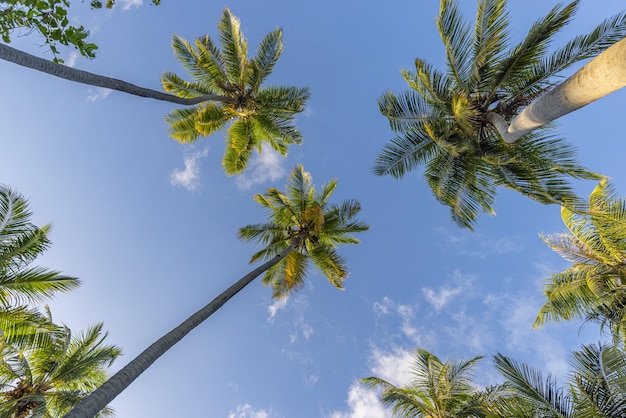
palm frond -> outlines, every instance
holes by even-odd
[[[233,175],[241,173],[245,168],[253,150],[257,146],[258,138],[254,136],[254,131],[249,120],[239,118],[232,122],[227,132],[226,139],[226,147],[222,162],[226,174]]]
[[[164,90],[173,94],[179,97],[188,98],[193,98],[205,95],[214,94],[214,91],[207,87],[205,83],[193,82],[186,81],[174,73],[168,72],[164,72],[161,77],[162,86]]]
[[[251,61],[251,72],[248,81],[249,88],[253,92],[257,92],[261,86],[263,82],[271,72],[283,51],[284,47],[282,39],[282,29],[278,29],[267,34],[261,42],[257,54]]]
[[[457,3],[453,0],[440,0],[440,11],[436,23],[446,51],[446,62],[450,76],[454,79],[456,88],[465,93],[471,93],[467,83],[471,66],[472,41],[470,27],[464,20]]]
[[[225,8],[218,26],[220,34],[220,41],[224,58],[226,70],[230,81],[241,86],[245,83],[248,74],[249,68],[247,48],[247,42],[240,28],[240,22],[238,18],[231,14],[229,9]]]

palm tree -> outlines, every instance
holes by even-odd
[[[399,134],[382,151],[376,161],[374,172],[379,175],[391,175],[398,178],[423,165],[424,175],[436,199],[451,208],[453,220],[463,227],[472,228],[480,213],[494,213],[494,204],[498,186],[508,187],[544,204],[556,203],[575,208],[584,206],[569,185],[568,178],[597,179],[598,175],[587,170],[577,163],[573,149],[542,129],[533,131],[512,145],[503,141],[490,120],[490,115],[497,113],[507,120],[542,93],[551,88],[554,76],[578,61],[595,56],[626,35],[626,13],[606,20],[588,35],[577,37],[549,55],[548,47],[553,38],[573,17],[579,2],[556,6],[545,16],[534,23],[525,39],[511,47],[509,42],[510,22],[506,0],[479,0],[474,28],[465,22],[455,0],[441,0],[437,24],[446,52],[446,70],[441,72],[419,58],[415,60],[415,71],[404,70],[401,74],[411,89],[398,95],[387,91],[379,101],[380,110],[389,120],[391,129]]]
[[[98,324],[77,335],[73,335],[67,327],[63,327],[63,331],[60,336],[34,348],[22,349],[14,345],[6,345],[1,349],[0,368],[0,418],[50,417],[60,417],[87,395],[106,380],[106,369],[122,353],[117,347],[103,344],[107,333],[102,335],[102,324]],[[111,416],[113,411],[107,407],[100,416]]]
[[[177,109],[165,118],[171,126],[171,136],[181,142],[191,142],[202,136],[210,135],[228,125],[225,154],[222,163],[226,172],[231,175],[239,173],[244,169],[254,148],[261,152],[264,142],[282,155],[286,155],[289,144],[301,144],[301,135],[293,123],[294,115],[304,110],[304,105],[310,96],[307,88],[287,87],[282,86],[262,87],[263,83],[270,74],[283,50],[282,30],[278,29],[266,35],[261,42],[257,55],[252,59],[248,59],[247,42],[241,31],[239,20],[226,8],[218,25],[220,36],[221,49],[217,47],[208,35],[195,40],[195,46],[175,35],[172,44],[176,56],[193,78],[193,82],[186,81],[172,73],[166,72],[161,79],[165,90],[185,99],[217,94],[225,98],[219,101],[203,102],[190,108]]]
[[[58,291],[68,291],[75,288],[80,284],[80,280],[45,268],[31,266],[32,262],[46,250],[50,243],[48,236],[50,225],[46,225],[40,228],[31,223],[32,214],[29,209],[27,200],[20,194],[4,185],[0,185],[0,339],[22,338],[23,343],[27,339],[34,341],[41,337],[46,338],[47,332],[53,329],[41,314],[31,308],[27,308],[24,304],[39,302],[51,297]]]
[[[562,218],[569,232],[542,236],[543,240],[555,251],[573,265],[567,269],[551,276],[544,289],[548,301],[542,307],[535,322],[535,326],[541,326],[548,322],[579,318],[600,323],[603,327],[608,326],[616,340],[626,341],[626,199],[618,198],[613,188],[607,180],[602,180],[589,197],[587,214],[577,215],[567,208],[562,208]]]
[[[564,115],[580,108],[613,92],[626,86],[626,38],[625,38],[611,46],[575,73],[564,82],[540,96],[513,118],[509,127],[503,117],[494,112],[486,115],[494,125],[504,140],[510,143],[514,142],[529,132]]]
[[[414,356],[414,362],[411,369],[413,378],[408,386],[398,387],[378,377],[369,377],[360,380],[370,388],[381,386],[383,390],[381,400],[385,406],[392,406],[393,417],[406,418],[463,418],[484,417],[491,399],[495,397],[495,392],[482,391],[471,381],[472,369],[482,357],[478,356],[468,360],[462,360],[458,362],[448,361],[442,362],[438,357],[423,349],[416,349]]]
[[[569,384],[565,389],[558,387],[556,379],[550,375],[544,380],[541,371],[506,357],[501,354],[494,356],[495,365],[506,379],[505,387],[508,393],[500,397],[491,407],[498,417],[505,418],[612,418],[626,416],[626,353],[620,349],[602,344],[583,346],[580,351],[574,352],[569,361],[573,369],[568,378]]]
[[[254,199],[268,211],[268,222],[245,226],[239,230],[239,237],[246,241],[255,241],[264,245],[263,249],[254,254],[250,262],[265,260],[263,264],[246,275],[174,329],[166,334],[137,356],[82,402],[69,412],[65,417],[92,417],[118,395],[163,354],[192,330],[210,316],[258,276],[265,273],[263,282],[274,287],[273,297],[284,297],[302,286],[309,262],[313,263],[334,286],[341,289],[342,283],[348,274],[343,258],[336,253],[335,248],[343,244],[355,244],[360,241],[351,235],[369,229],[367,225],[355,219],[361,208],[356,200],[346,200],[340,205],[330,203],[329,199],[337,184],[335,180],[325,184],[317,194],[310,175],[299,165],[292,170],[287,183],[287,193],[270,187],[264,195],[257,194]]]
[[[302,112],[310,94],[308,89],[291,86],[263,86],[283,51],[282,30],[278,29],[269,33],[263,38],[256,56],[252,59],[248,57],[247,42],[240,28],[240,21],[226,7],[218,25],[221,48],[217,47],[208,35],[195,39],[195,46],[177,35],[173,37],[172,46],[175,54],[194,80],[187,81],[173,73],[167,72],[162,76],[163,88],[170,94],[144,88],[116,79],[86,72],[49,61],[0,44],[0,59],[76,82],[116,90],[130,94],[190,106],[175,110],[166,117],[172,137],[181,142],[191,142],[202,136],[207,136],[227,127],[226,149],[222,164],[229,175],[242,173],[254,149],[261,151],[265,142],[282,155],[286,155],[290,144],[301,144],[302,136],[293,123],[296,114]]]

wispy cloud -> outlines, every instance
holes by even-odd
[[[170,176],[170,183],[175,186],[181,186],[190,191],[197,190],[200,186],[200,160],[207,157],[208,153],[208,148],[203,149],[203,150],[184,156],[184,169],[177,169],[173,170]]]
[[[143,3],[143,0],[119,0],[123,10],[128,10],[134,7],[136,8],[140,7]]]
[[[270,181],[274,181],[280,179],[286,174],[286,170],[282,166],[284,159],[279,153],[268,147],[264,147],[262,153],[254,155],[249,163],[247,170],[236,178],[236,185],[241,190],[250,190],[253,186]]]
[[[273,323],[274,323],[275,318],[278,311],[285,308],[289,299],[289,297],[285,297],[283,298],[273,299],[272,303],[267,309],[269,314],[268,318],[268,322]]]
[[[103,100],[108,97],[108,96],[112,91],[111,89],[103,88],[97,87],[99,88],[89,88],[88,93],[87,100],[90,102],[95,102],[101,100]]]
[[[270,418],[272,415],[272,411],[265,410],[261,409],[256,411],[251,405],[247,404],[241,404],[236,407],[235,412],[230,412],[227,418]]]
[[[65,61],[65,65],[69,67],[74,67],[79,56],[79,53],[76,51],[71,51],[67,59]]]
[[[462,230],[452,232],[448,229],[443,227],[437,227],[433,229],[440,234],[443,240],[438,244],[447,251],[452,250],[459,254],[466,255],[471,257],[483,259],[492,254],[517,254],[524,250],[524,246],[522,238],[517,236],[505,237],[488,237],[479,233],[475,233]]]
[[[434,307],[437,312],[447,305],[452,299],[461,294],[469,287],[474,279],[474,276],[461,273],[458,269],[453,272],[451,279],[453,283],[440,287],[437,291],[426,287],[421,290],[426,300]]]

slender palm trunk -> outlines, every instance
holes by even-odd
[[[229,97],[216,95],[206,95],[194,98],[183,98],[162,92],[141,87],[117,79],[99,75],[70,67],[41,58],[35,56],[0,43],[0,59],[71,81],[98,87],[106,88],[138,96],[184,105],[194,105],[202,102],[211,101],[215,101],[225,103],[236,103],[235,99]]]
[[[486,116],[495,127],[506,142],[512,143],[533,130],[626,86],[626,37],[607,49],[592,60],[564,82],[535,100],[513,119],[509,127],[502,116],[490,111]]]
[[[101,386],[89,395],[64,416],[64,418],[92,418],[127,387],[164,353],[172,347],[186,335],[210,316],[257,277],[282,260],[297,247],[297,243],[292,242],[283,252],[252,271],[239,280],[201,309],[192,315],[175,328],[156,341],[116,373]]]

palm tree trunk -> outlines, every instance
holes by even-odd
[[[211,101],[215,101],[225,103],[236,103],[235,99],[229,97],[216,95],[206,95],[194,98],[183,98],[162,92],[141,87],[117,79],[99,75],[52,62],[35,56],[0,43],[0,59],[7,61],[68,80],[88,85],[110,89],[138,96],[184,105],[194,105],[202,102]]]
[[[92,418],[146,370],[162,355],[191,331],[224,305],[228,300],[234,296],[257,277],[282,260],[297,247],[297,242],[292,242],[283,252],[247,274],[201,309],[192,315],[175,328],[156,341],[89,395],[66,414],[63,418]]]
[[[558,86],[544,94],[534,101],[513,119],[509,127],[503,117],[493,112],[486,113],[487,118],[495,127],[506,142],[512,143],[533,130],[626,86],[626,37],[607,49]]]

